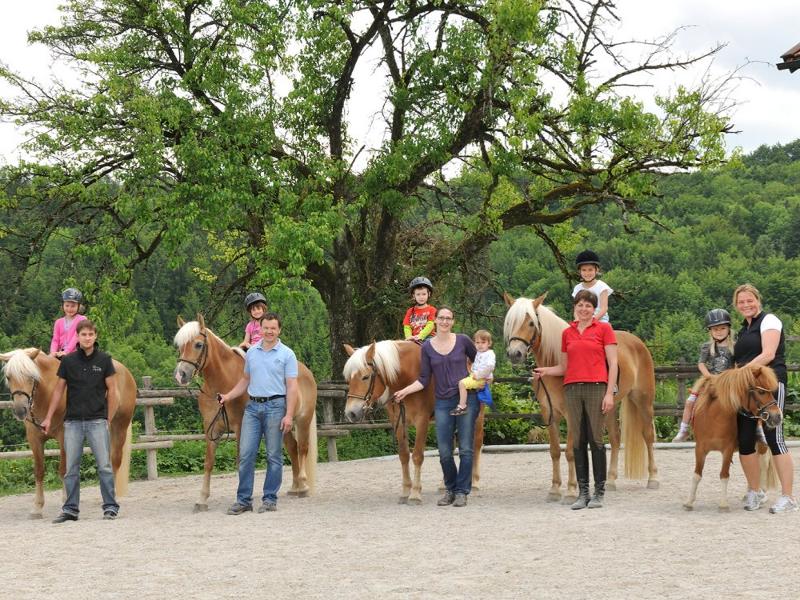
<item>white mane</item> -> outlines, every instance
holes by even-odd
[[[174,338],[174,344],[179,348],[181,348],[192,340],[197,336],[200,335],[200,326],[198,321],[191,321],[185,323],[176,334]]]
[[[3,367],[3,370],[7,381],[14,380],[30,380],[39,381],[41,378],[41,373],[38,367],[35,363],[28,355],[25,350],[20,349],[16,349],[5,355],[9,357]]]
[[[507,312],[504,323],[504,339],[507,345],[511,336],[530,320],[536,330],[536,335],[541,337],[541,345],[539,350],[543,364],[541,366],[557,365],[561,359],[561,333],[568,327],[568,323],[555,314],[548,306],[540,305],[536,311],[533,307],[533,299],[521,297],[516,299]]]
[[[400,359],[396,341],[390,340],[385,340],[376,343],[373,361],[377,370],[387,385],[394,383],[400,375]],[[349,381],[363,371],[369,368],[366,357],[367,352],[371,346],[368,345],[357,349],[349,358],[345,364],[343,371],[345,380]]]

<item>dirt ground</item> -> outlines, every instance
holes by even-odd
[[[0,515],[4,544],[0,584],[0,598],[62,598],[103,599],[288,597],[303,598],[758,598],[793,598],[799,589],[800,513],[771,515],[766,508],[751,514],[740,509],[745,480],[735,463],[730,487],[731,513],[717,512],[719,454],[711,456],[694,513],[681,508],[689,488],[693,464],[692,450],[656,450],[662,487],[649,491],[642,482],[620,481],[618,492],[609,492],[606,508],[571,512],[566,505],[545,502],[550,478],[550,459],[546,453],[484,454],[482,487],[471,495],[467,508],[436,507],[440,470],[435,456],[425,459],[422,506],[399,505],[399,464],[396,458],[319,464],[317,495],[304,499],[280,498],[278,512],[227,517],[223,512],[234,499],[236,475],[214,477],[208,513],[191,512],[201,483],[198,476],[132,483],[117,521],[102,521],[98,487],[84,489],[80,521],[55,526],[49,522],[59,513],[60,492],[47,492],[44,520],[28,520],[32,494],[0,498]],[[258,472],[256,489],[263,483],[263,472]]]

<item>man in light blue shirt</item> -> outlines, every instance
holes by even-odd
[[[218,396],[221,404],[239,396],[246,390],[250,398],[244,412],[239,439],[239,481],[236,501],[226,512],[231,515],[238,515],[253,510],[252,501],[255,462],[262,436],[265,440],[267,459],[267,469],[259,513],[277,510],[277,495],[281,484],[283,468],[282,435],[291,432],[298,396],[298,363],[294,352],[280,341],[281,323],[278,315],[270,311],[260,319],[262,340],[247,351],[243,376],[228,393]]]

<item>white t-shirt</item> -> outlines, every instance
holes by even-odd
[[[573,299],[579,291],[584,290],[592,292],[598,299],[598,305],[599,303],[600,295],[604,292],[608,292],[608,297],[613,293],[613,289],[602,280],[595,280],[593,287],[584,287],[584,282],[579,282],[574,288],[572,292]],[[608,310],[599,321],[602,322],[609,322]],[[599,310],[599,306],[595,312],[596,314]]]
[[[768,330],[773,330],[782,331],[782,323],[778,317],[772,313],[768,313],[762,320],[760,326],[760,331],[763,335],[763,333]]]
[[[477,352],[475,359],[472,366],[472,374],[475,379],[485,379],[490,378],[494,370],[496,363],[496,357],[493,350],[490,349],[484,352]]]

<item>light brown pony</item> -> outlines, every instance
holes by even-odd
[[[226,435],[226,420],[220,417],[220,406],[216,399],[217,393],[225,393],[232,389],[242,376],[244,367],[244,357],[242,352],[229,346],[206,327],[202,315],[198,315],[196,321],[184,322],[179,316],[178,323],[180,329],[173,340],[181,353],[173,375],[180,386],[187,386],[195,374],[202,373],[204,383],[197,398],[206,434],[206,452],[204,466],[204,477],[200,497],[194,507],[195,512],[208,510],[211,476],[215,461],[215,454],[219,441]],[[317,449],[316,405],[317,388],[313,373],[302,363],[298,363],[298,401],[295,413],[293,430],[284,434],[284,442],[291,460],[293,480],[288,494],[303,497],[313,493],[316,481]],[[229,427],[237,442],[237,455],[240,431],[244,410],[249,397],[246,393],[225,404]]]
[[[60,448],[59,476],[63,480],[66,467],[66,459],[63,445],[64,439],[63,419],[66,408],[66,392],[62,398],[51,420],[50,433],[45,435],[39,423],[45,418],[49,408],[53,390],[57,380],[58,360],[35,348],[29,348],[24,350],[18,349],[0,355],[0,361],[5,363],[3,369],[13,402],[12,409],[15,418],[25,423],[26,436],[33,455],[35,486],[34,505],[30,517],[36,519],[41,518],[44,504],[43,484],[44,474],[44,444],[47,439],[56,439]],[[110,442],[110,457],[115,478],[115,491],[118,496],[126,495],[128,487],[131,444],[131,422],[136,404],[137,389],[134,378],[125,366],[114,359],[115,379],[117,390],[117,405],[108,407]]]
[[[638,337],[623,331],[615,331],[618,344],[619,378],[615,404],[621,405],[622,436],[625,449],[624,473],[627,478],[636,479],[648,475],[647,488],[657,489],[659,485],[653,449],[655,439],[654,416],[655,380],[653,360],[648,349]],[[546,293],[535,299],[519,298],[515,300],[508,294],[503,295],[509,309],[505,317],[504,330],[508,358],[515,364],[523,363],[529,353],[533,353],[537,366],[555,366],[561,361],[561,334],[568,324],[543,303]],[[532,383],[550,434],[550,451],[553,467],[553,479],[547,500],[558,501],[561,497],[559,422],[566,415],[563,377],[544,376],[541,384]],[[620,432],[615,410],[606,414],[606,423],[611,449],[606,489],[615,490],[618,471]],[[566,500],[577,495],[572,442],[573,432],[568,430],[566,450],[569,471]]]
[[[683,507],[693,511],[698,486],[701,480],[707,453],[718,450],[722,455],[722,464],[720,472],[721,490],[719,511],[730,511],[727,494],[732,457],[737,448],[737,412],[741,411],[753,419],[762,420],[765,427],[776,428],[782,420],[782,413],[773,395],[778,386],[778,381],[773,370],[765,366],[747,365],[740,368],[727,370],[717,375],[703,377],[697,386],[698,399],[695,406],[692,426],[696,442],[695,449],[695,468],[689,497]],[[762,476],[766,478],[766,482],[762,481],[762,486],[766,489],[773,487],[778,477],[770,459],[769,465],[761,470]],[[767,453],[761,452],[762,457],[767,457]]]
[[[385,340],[357,349],[345,344],[345,349],[350,357],[344,366],[343,375],[349,386],[344,416],[351,422],[359,422],[372,410],[381,406],[385,407],[396,436],[402,472],[402,489],[399,503],[420,504],[422,500],[421,491],[421,472],[429,424],[434,413],[434,379],[421,391],[406,396],[401,404],[389,401],[393,393],[418,379],[420,371],[420,346],[414,342]],[[481,404],[475,427],[472,485],[477,489],[480,481],[480,459],[484,433],[484,408]],[[413,425],[416,431],[413,453],[409,452],[408,425]],[[412,480],[409,468],[410,456],[414,464],[414,475]]]

